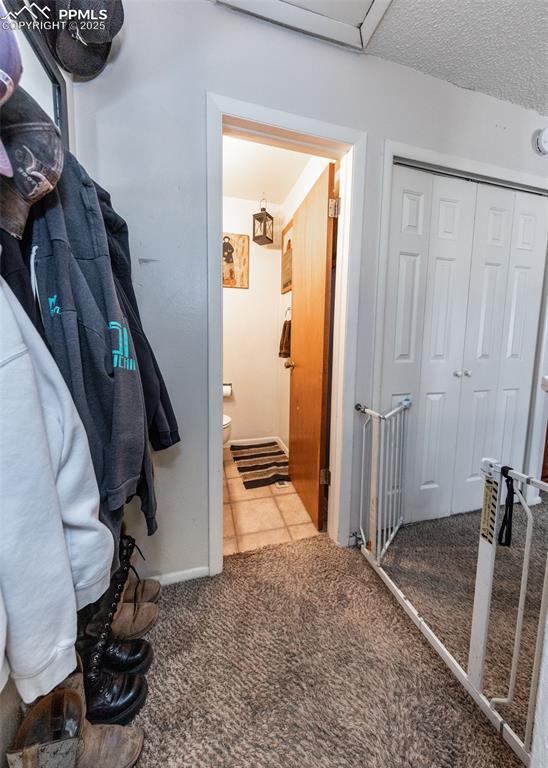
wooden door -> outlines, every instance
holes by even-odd
[[[321,530],[322,524],[322,487],[320,483],[320,472],[325,466],[327,450],[326,442],[328,405],[331,295],[331,277],[333,258],[334,219],[329,217],[329,198],[334,196],[335,166],[330,163],[293,216],[292,265],[292,306],[291,359],[294,365],[291,374],[290,397],[289,468],[291,479],[314,524]]]

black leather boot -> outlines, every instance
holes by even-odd
[[[145,674],[149,669],[152,663],[154,656],[151,644],[146,639],[137,639],[124,641],[113,636],[110,642],[105,649],[104,662],[104,666],[112,672],[130,672],[134,674]]]
[[[127,725],[133,720],[145,703],[148,692],[146,678],[142,676],[122,673],[111,673],[103,669],[97,668],[92,671],[86,671],[84,678],[84,684],[86,697],[87,719],[93,724],[112,724]]]
[[[125,672],[135,674],[146,674],[152,663],[154,656],[151,644],[143,639],[128,640],[124,641],[110,633],[105,646],[102,666],[110,672]],[[88,659],[95,649],[97,639],[86,637],[77,643],[78,651],[84,660]]]
[[[79,636],[77,645],[82,654],[87,711],[87,719],[94,724],[116,724],[125,725],[132,721],[145,703],[148,691],[146,679],[141,675],[118,672],[112,673],[105,668],[106,651],[112,641],[111,630],[112,621],[122,594],[125,574],[117,572],[113,577],[110,588],[99,602],[93,617],[96,631],[92,637]]]

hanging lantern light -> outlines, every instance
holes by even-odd
[[[260,202],[260,212],[253,215],[253,241],[260,245],[267,245],[273,243],[273,217],[266,211],[266,200],[264,197]]]

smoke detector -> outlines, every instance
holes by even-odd
[[[533,136],[533,146],[536,152],[541,155],[548,155],[548,128],[536,130]]]

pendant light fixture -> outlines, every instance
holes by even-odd
[[[260,245],[267,245],[273,243],[273,217],[267,212],[266,207],[267,202],[265,197],[260,200],[260,212],[253,215],[253,241]]]

